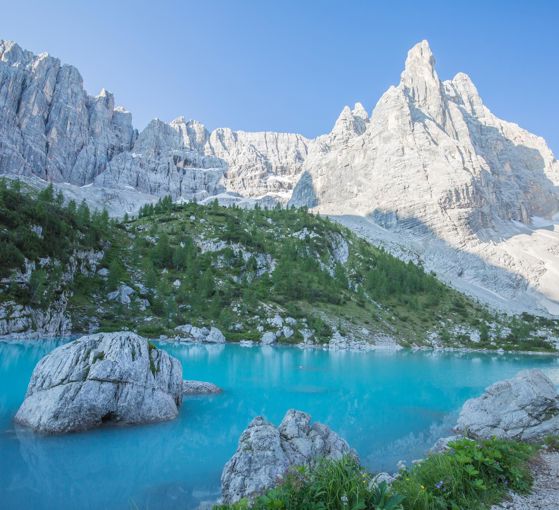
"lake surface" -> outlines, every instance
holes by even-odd
[[[185,378],[211,381],[225,389],[222,395],[189,398],[185,400],[178,419],[172,422],[146,426],[109,428],[57,437],[43,437],[14,427],[12,419],[24,396],[29,378],[37,360],[60,343],[47,341],[31,343],[0,342],[0,509],[110,510],[115,509],[186,510],[196,508],[200,502],[215,500],[219,494],[219,479],[224,464],[235,451],[239,436],[254,416],[261,414],[277,424],[289,408],[302,409],[340,433],[358,452],[364,465],[373,470],[394,470],[398,459],[410,460],[421,457],[437,438],[448,434],[462,403],[499,379],[507,378],[524,368],[539,367],[559,384],[559,359],[543,356],[438,353],[409,351],[357,353],[265,347],[246,348],[233,345],[163,345],[165,349],[183,362]]]

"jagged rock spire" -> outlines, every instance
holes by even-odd
[[[444,104],[442,84],[435,69],[435,59],[429,45],[428,41],[424,40],[419,43],[409,50],[405,65],[404,71],[402,72],[400,85],[412,102],[414,106],[421,110],[438,123],[442,124],[444,120]]]

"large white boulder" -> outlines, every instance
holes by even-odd
[[[164,421],[175,418],[182,401],[183,384],[181,363],[175,358],[156,348],[145,339],[131,332],[115,332],[86,336],[57,348],[40,360],[33,372],[25,398],[15,417],[17,423],[43,433],[59,433],[86,430],[107,422],[134,424]]]
[[[357,455],[343,439],[325,425],[318,423],[310,424],[311,416],[298,410],[291,409],[286,414],[278,428],[260,416],[255,418],[241,435],[237,450],[233,456],[225,465],[221,479],[222,502],[232,503],[246,497],[251,498],[278,484],[292,466],[310,466],[320,458],[339,459],[346,455],[351,455],[357,459]]]
[[[456,431],[475,437],[484,438],[496,437],[523,440],[536,440],[552,434],[559,434],[559,396],[556,388],[550,379],[539,370],[524,370],[511,379],[498,382],[488,387],[482,396],[467,401],[461,410],[457,424]]]

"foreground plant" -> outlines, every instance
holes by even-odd
[[[281,484],[251,502],[244,500],[232,505],[215,506],[215,510],[354,510],[483,510],[502,500],[509,490],[520,493],[528,493],[533,482],[528,463],[538,450],[535,446],[513,441],[494,439],[477,442],[466,438],[450,443],[447,452],[432,455],[409,470],[403,470],[390,488],[384,481],[376,485],[373,477],[353,459],[348,457],[337,461],[322,461],[313,469],[299,468],[291,472]]]
[[[393,494],[385,483],[377,486],[373,482],[371,474],[367,472],[351,457],[345,457],[340,460],[334,461],[321,460],[314,469],[298,468],[292,471],[280,485],[257,498],[251,505],[246,499],[232,505],[215,506],[215,510],[242,510],[250,508],[256,510],[289,510],[293,509],[310,510],[365,510],[369,509],[390,510],[401,510],[401,498]]]
[[[508,490],[524,494],[530,490],[532,479],[528,464],[536,451],[535,447],[527,444],[513,441],[494,439],[477,442],[467,439],[463,439],[449,444],[449,452],[432,455],[408,471],[403,471],[393,485],[394,491],[404,496],[404,510],[462,510],[487,508],[503,499]]]

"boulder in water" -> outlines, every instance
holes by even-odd
[[[107,422],[127,424],[137,424],[170,420],[176,417],[182,401],[182,367],[179,361],[151,344],[144,338],[130,332],[117,332],[89,335],[59,347],[40,360],[33,372],[24,401],[15,417],[15,422],[43,433],[62,433],[90,429]]]

